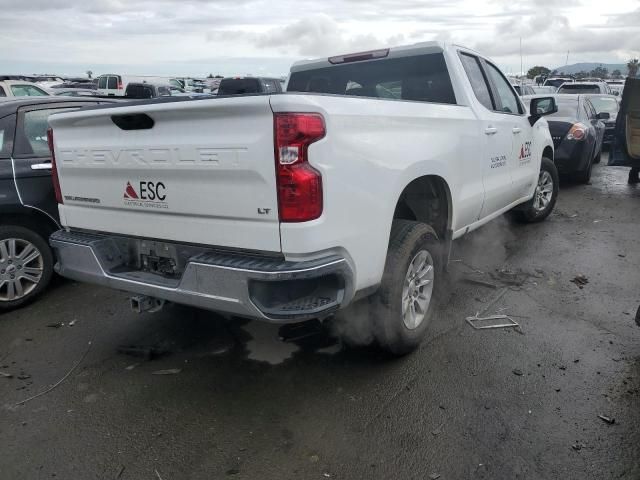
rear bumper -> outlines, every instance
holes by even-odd
[[[585,151],[586,143],[581,141],[573,141],[565,140],[555,147],[554,160],[560,174],[568,174],[580,171],[583,171],[587,168],[589,160],[588,156],[588,152]]]
[[[57,255],[56,273],[72,279],[229,314],[281,323],[286,323],[327,316],[353,298],[353,272],[345,259],[335,254],[307,261],[292,262],[279,258],[216,251],[179,244],[159,244],[182,255],[178,263],[183,265],[178,275],[171,277],[143,270],[132,265],[137,261],[135,253],[147,244],[157,244],[153,241],[117,236],[59,230],[50,237],[50,243]]]

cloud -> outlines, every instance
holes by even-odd
[[[75,63],[85,69],[94,64],[128,65],[135,70],[169,62],[189,62],[192,66],[201,58],[253,59],[268,58],[297,59],[301,57],[327,56],[434,39],[441,39],[466,45],[492,56],[500,65],[519,64],[520,37],[527,62],[557,66],[570,49],[575,60],[608,62],[638,54],[639,45],[634,40],[640,37],[640,10],[636,0],[618,0],[611,2],[596,0],[491,0],[485,3],[474,0],[299,0],[89,0],[0,0],[0,39],[4,45],[0,52],[0,64],[7,65],[22,61],[50,66],[44,62]],[[258,61],[252,71],[264,68]]]

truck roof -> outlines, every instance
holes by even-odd
[[[374,60],[377,58],[397,58],[422,54],[437,53],[444,51],[448,45],[440,41],[430,41],[428,42],[422,42],[410,45],[406,45],[388,48],[377,49],[364,52],[358,52],[350,53],[328,57],[299,61],[294,63],[291,68],[291,73],[296,72],[320,68],[329,67],[338,63],[343,63],[339,60],[348,57],[362,57],[369,54],[369,58],[362,58],[362,60]]]

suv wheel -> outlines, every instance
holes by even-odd
[[[440,280],[440,243],[434,230],[428,225],[414,221],[394,220],[391,231],[390,240],[382,282],[378,291],[370,300],[376,340],[382,348],[396,355],[404,355],[418,347],[424,336],[437,302],[437,287]]]
[[[48,284],[51,278],[53,270],[53,257],[50,249],[46,242],[40,235],[29,229],[18,226],[2,226],[0,230],[0,311],[8,311],[26,304],[34,299]]]
[[[559,187],[559,176],[555,164],[548,157],[543,157],[538,178],[538,182],[532,199],[516,209],[513,212],[517,219],[527,223],[539,222],[547,218],[554,208],[557,199]]]

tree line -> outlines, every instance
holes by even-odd
[[[588,78],[586,77],[603,79],[610,78],[618,79],[622,77],[622,72],[617,68],[610,73],[606,67],[599,66],[590,71],[581,71],[572,75],[577,79]],[[527,71],[527,78],[532,79],[539,75],[546,76],[563,73],[561,69],[552,70],[543,66],[534,66]],[[633,77],[637,76],[640,66],[640,61],[637,57],[629,60],[627,64],[628,72],[628,76]]]

